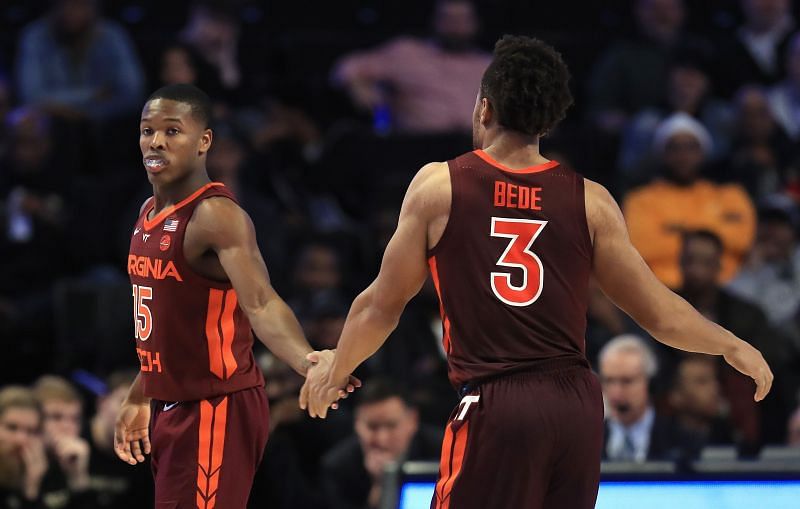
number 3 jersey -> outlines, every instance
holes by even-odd
[[[571,358],[585,363],[585,336],[589,278],[591,273],[592,249],[585,212],[583,177],[553,161],[542,165],[516,170],[503,166],[479,149],[448,162],[452,188],[452,203],[448,222],[440,241],[428,254],[431,273],[440,299],[444,332],[443,345],[448,357],[450,381],[454,386],[531,368],[545,361]]]
[[[134,227],[127,264],[127,270],[132,284],[134,331],[145,396],[164,401],[183,401],[202,400],[264,384],[264,380],[252,353],[253,337],[248,319],[238,304],[236,293],[230,284],[208,279],[193,271],[184,257],[183,244],[186,229],[196,207],[202,200],[212,197],[222,197],[235,201],[231,193],[220,183],[209,183],[182,201],[147,219],[154,206],[153,197],[147,202]]]

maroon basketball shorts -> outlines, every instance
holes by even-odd
[[[598,379],[585,365],[570,361],[549,361],[539,369],[503,376],[462,391],[463,398],[450,417],[443,443],[439,477],[431,505],[431,509],[592,509],[595,504],[599,482],[603,427],[603,408],[601,391]]]
[[[268,436],[269,414],[266,395],[263,387],[255,387],[208,400],[175,403],[154,400],[150,432],[152,449],[151,461],[155,484],[155,509],[242,509],[246,507],[254,476],[262,457]]]

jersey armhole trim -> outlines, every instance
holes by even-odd
[[[577,172],[573,172],[575,176],[575,180],[577,189],[575,194],[576,196],[576,205],[580,213],[576,214],[579,228],[582,232],[582,240],[586,249],[588,260],[593,261],[594,248],[589,227],[589,220],[587,215],[586,200],[586,183],[584,177]]]
[[[440,238],[436,245],[427,250],[427,255],[428,259],[435,257],[447,240],[452,235],[451,231],[455,228],[453,218],[456,208],[456,200],[457,192],[456,185],[457,179],[455,175],[457,168],[457,164],[455,160],[447,161],[448,170],[450,178],[451,188],[451,200],[450,209],[447,222]]]

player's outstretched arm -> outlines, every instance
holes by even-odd
[[[758,350],[720,326],[706,319],[682,298],[670,290],[656,278],[630,241],[623,216],[617,204],[605,188],[586,179],[586,212],[593,243],[593,272],[603,291],[610,299],[660,342],[682,350],[724,356],[725,360],[740,372],[753,378],[757,385],[755,400],[760,401],[768,394],[774,375]]]
[[[402,206],[397,228],[386,249],[378,276],[354,301],[351,307],[338,344],[333,365],[329,373],[317,383],[310,383],[303,387],[300,404],[303,409],[307,408],[312,417],[325,417],[329,406],[334,399],[337,389],[344,387],[348,376],[366,359],[378,350],[395,328],[408,301],[419,292],[427,277],[427,240],[429,219],[436,204],[428,190],[442,174],[440,164],[435,163],[423,167],[411,183]]]
[[[271,286],[268,272],[256,242],[255,231],[250,217],[234,202],[225,198],[211,198],[199,203],[193,218],[193,235],[198,235],[198,241],[215,252],[237,295],[239,305],[247,315],[258,338],[271,352],[304,376],[311,362],[305,358],[313,350],[306,340],[300,325],[292,311]]]

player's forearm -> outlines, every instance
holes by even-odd
[[[144,395],[144,390],[143,385],[141,379],[141,373],[138,373],[130,387],[128,393],[127,397],[127,401],[134,404],[149,404],[150,399]]]
[[[656,340],[672,347],[686,351],[716,355],[725,355],[730,353],[740,346],[742,341],[729,331],[705,318],[687,302],[676,294],[669,292],[668,301],[662,306],[657,307],[654,319],[649,323],[640,323]]]
[[[251,325],[260,341],[276,356],[285,362],[297,372],[304,376],[310,364],[306,357],[313,349],[306,340],[299,322],[290,308],[283,300],[276,296],[268,301],[260,308],[249,314]]]
[[[332,369],[332,379],[337,380],[342,379],[353,373],[358,366],[378,350],[398,324],[402,309],[379,305],[374,297],[374,290],[371,286],[355,299],[347,318],[341,337],[337,346],[335,358]]]

